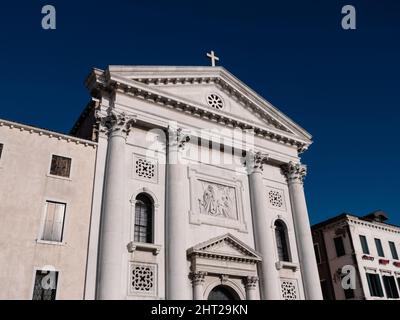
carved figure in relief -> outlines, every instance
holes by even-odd
[[[203,187],[203,195],[201,199],[198,199],[200,208],[200,213],[208,215],[221,217],[225,218],[236,219],[236,214],[234,208],[234,189],[226,186],[216,184],[206,183],[202,183]]]

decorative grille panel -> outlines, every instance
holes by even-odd
[[[281,210],[286,210],[284,195],[284,194],[283,190],[271,188],[268,188],[267,195],[268,200],[269,204],[270,207],[275,208]]]
[[[297,284],[295,280],[281,280],[281,288],[282,298],[285,300],[298,300]]]
[[[149,295],[156,295],[156,289],[157,281],[156,266],[149,264],[131,263],[130,270],[130,292],[134,294]]]
[[[157,162],[154,160],[139,156],[135,156],[135,166],[134,171],[136,179],[137,178],[154,182],[157,182]]]

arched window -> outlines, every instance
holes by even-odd
[[[153,203],[151,199],[145,194],[141,193],[136,197],[135,210],[134,238],[134,242],[153,243]]]
[[[213,288],[209,294],[208,299],[209,300],[240,300],[240,299],[236,292],[235,292],[230,288],[226,286],[220,285],[219,285],[214,288]]]
[[[290,261],[288,242],[287,235],[287,230],[286,226],[283,221],[279,220],[275,220],[275,233],[277,249],[278,253],[279,261]]]

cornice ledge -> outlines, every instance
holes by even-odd
[[[73,142],[77,144],[80,144],[84,146],[91,146],[96,149],[97,143],[92,141],[79,138],[72,136],[67,135],[44,129],[27,125],[6,120],[0,119],[0,127],[7,126],[11,129],[18,129],[21,131],[26,131],[30,133],[35,133],[41,136],[44,135],[50,138],[55,138],[62,141],[63,140],[67,142]]]
[[[237,79],[232,85],[232,77],[228,77],[222,72],[218,72],[214,74],[195,76],[191,75],[187,76],[183,74],[168,76],[136,76],[130,80],[148,85],[152,85],[156,86],[173,84],[174,85],[200,84],[204,83],[208,84],[213,83],[220,87],[224,91],[233,96],[242,104],[244,108],[249,108],[259,116],[263,118],[279,130],[292,134],[296,134],[292,131],[294,126],[286,121],[282,123],[269,115],[265,107],[266,104],[264,99],[256,97],[253,99],[256,94],[246,86],[242,84]],[[270,103],[267,103],[267,107],[272,109],[270,111],[277,117],[286,118],[283,114],[278,112]],[[259,106],[260,103],[264,108]],[[285,127],[292,128],[290,130]]]
[[[188,257],[190,257],[194,256],[207,258],[215,260],[225,260],[242,262],[249,263],[256,263],[262,260],[261,258],[257,257],[246,256],[242,256],[234,255],[226,253],[221,253],[208,251],[196,250],[192,250],[187,253]]]
[[[254,111],[263,113],[265,117],[270,118],[271,121],[276,122],[278,126],[287,127],[301,134],[311,140],[312,136],[304,129],[287,116],[265,99],[224,68],[222,67],[215,67],[211,68],[207,67],[150,67],[134,67],[126,69],[126,67],[120,66],[116,68],[114,67],[110,68],[111,72],[134,73],[130,76],[131,80],[150,85],[184,84],[205,83],[216,83],[240,100],[248,100],[244,103],[245,107],[251,106]],[[267,112],[267,108],[274,116],[282,119],[282,122],[272,118]],[[159,75],[153,75],[156,70]],[[295,134],[292,130],[288,132]]]
[[[361,225],[368,226],[368,227],[396,233],[400,233],[400,227],[399,227],[392,225],[383,225],[376,223],[364,220],[361,219],[357,217],[347,216],[347,220],[349,224],[357,225]]]
[[[256,135],[269,140],[296,147],[299,153],[303,152],[305,150],[311,145],[312,141],[307,141],[298,137],[275,128],[274,129],[259,125],[254,124],[230,115],[215,110],[211,110],[205,107],[175,96],[173,95],[160,92],[138,82],[122,78],[112,74],[110,78],[106,83],[100,82],[99,83],[116,90],[121,93],[132,95],[147,100],[163,105],[174,108],[181,111],[186,110],[191,114],[195,114],[204,118],[211,120],[215,120],[219,123],[234,127],[239,127],[244,130],[254,130]]]

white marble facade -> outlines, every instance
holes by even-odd
[[[148,67],[110,66],[105,70],[94,69],[86,81],[93,98],[72,131],[73,135],[97,140],[98,146],[88,256],[85,299],[207,299],[214,288],[221,286],[237,299],[322,299],[303,187],[305,168],[300,162],[300,155],[311,143],[311,136],[304,130],[222,67]],[[135,209],[144,194],[151,202],[151,234],[139,241],[136,237]],[[276,228],[278,224],[283,226],[286,258],[279,258]]]

